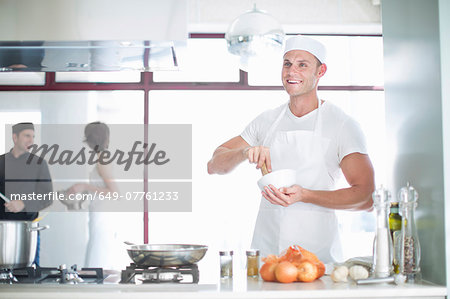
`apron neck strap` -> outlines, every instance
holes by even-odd
[[[263,146],[267,146],[270,144],[271,138],[280,121],[286,113],[289,108],[289,105],[290,101],[288,101],[284,106],[281,112],[273,123],[272,125],[267,132],[262,144]],[[318,97],[318,104],[316,122],[314,129],[314,135],[317,136],[321,136],[322,131],[321,110],[321,101]]]
[[[318,97],[318,104],[317,113],[316,122],[314,130],[314,135],[317,136],[321,136],[322,134],[322,116],[321,101]]]
[[[286,113],[288,108],[289,108],[289,100],[284,106],[281,112],[271,126],[267,132],[263,141],[262,145],[265,146],[269,146],[271,139],[276,128],[283,117]]]

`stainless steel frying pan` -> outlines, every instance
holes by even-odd
[[[137,266],[158,266],[162,267],[167,266],[182,266],[196,263],[203,258],[207,251],[208,247],[204,245],[176,244],[147,244],[143,245],[130,245],[127,250],[128,254]]]

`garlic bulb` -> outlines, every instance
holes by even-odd
[[[331,275],[331,279],[335,282],[347,282],[347,278],[349,271],[347,267],[345,266],[337,266],[333,271]]]
[[[364,279],[368,278],[369,274],[367,269],[364,267],[359,265],[355,265],[351,267],[350,266],[349,273],[350,277],[354,280]]]

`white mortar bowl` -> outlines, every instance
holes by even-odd
[[[267,174],[265,175],[260,179],[259,179],[257,183],[261,191],[264,191],[264,187],[269,185],[270,184],[274,186],[278,189],[284,187],[289,187],[297,183],[296,182],[297,173],[295,170],[291,169],[282,169]]]

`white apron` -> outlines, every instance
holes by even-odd
[[[334,210],[311,204],[299,202],[286,207],[272,204],[262,196],[251,247],[260,249],[262,257],[271,254],[279,254],[285,249],[292,245],[297,244],[314,253],[325,263],[340,261],[342,257],[337,220]],[[289,107],[288,103],[268,131],[263,142],[263,146],[269,146],[273,171],[289,168],[297,170],[297,184],[305,188],[315,190],[331,190],[334,186],[334,181],[327,171],[324,155],[329,144],[330,140],[322,137],[321,105],[319,101],[314,131],[299,130],[295,131],[283,131],[275,130]]]

